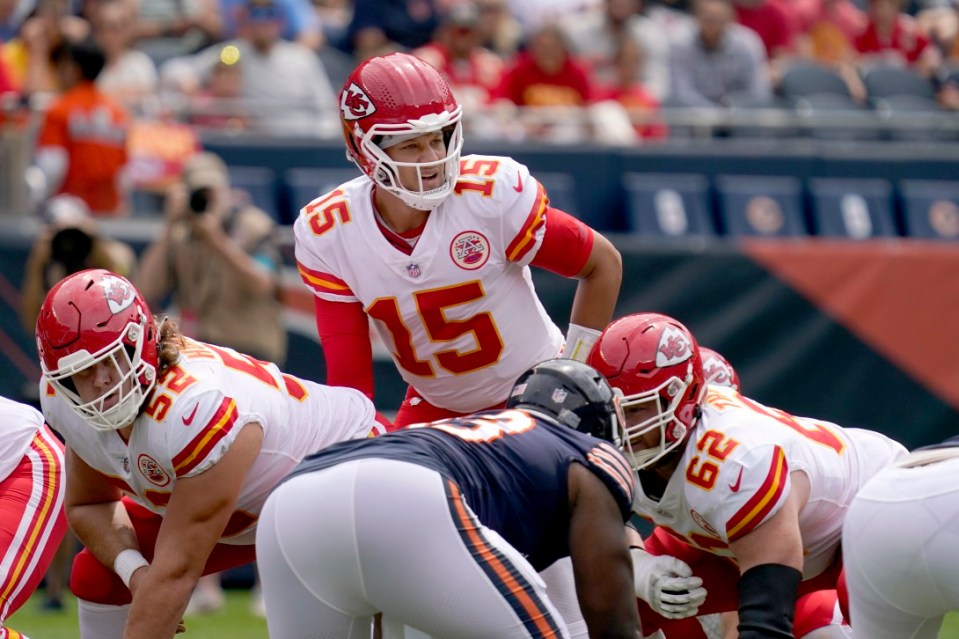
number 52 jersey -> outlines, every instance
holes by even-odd
[[[222,459],[246,423],[258,422],[265,432],[260,453],[243,482],[233,514],[221,538],[224,543],[253,544],[256,519],[271,488],[304,457],[338,441],[368,436],[374,427],[375,412],[371,401],[354,389],[328,387],[281,373],[275,364],[264,362],[228,349],[187,339],[177,364],[167,369],[160,377],[141,414],[136,419],[128,443],[116,431],[100,432],[85,423],[54,391],[52,386],[41,380],[41,406],[49,424],[62,435],[66,443],[83,461],[147,510],[163,515],[178,479],[199,475]]]
[[[907,453],[902,445],[878,433],[795,416],[767,407],[722,386],[709,386],[703,412],[690,437],[681,460],[658,502],[646,495],[639,480],[633,510],[689,544],[717,555],[733,557],[728,544],[742,538],[780,511],[791,489],[790,472],[803,471],[811,484],[809,498],[799,514],[799,525],[804,548],[804,579],[817,575],[831,563],[840,542],[843,518],[856,492],[877,472]]]
[[[541,185],[531,177],[527,168],[509,158],[472,155],[462,159],[460,177],[451,196],[431,213],[420,238],[409,255],[393,247],[378,228],[372,204],[373,182],[363,175],[304,206],[294,226],[297,265],[305,284],[317,296],[328,301],[361,302],[381,338],[390,350],[402,377],[431,404],[456,412],[467,413],[503,403],[516,378],[532,365],[559,355],[564,336],[550,319],[536,296],[528,265],[542,245],[548,201]]]

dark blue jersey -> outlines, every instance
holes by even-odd
[[[634,488],[632,470],[621,454],[609,443],[574,430],[534,413],[514,410],[483,412],[472,416],[416,426],[375,438],[340,442],[304,459],[289,477],[311,472],[356,459],[379,457],[407,461],[433,469],[454,482],[459,488],[465,501],[484,525],[495,530],[511,545],[526,556],[536,570],[542,570],[558,559],[569,555],[568,538],[570,516],[567,480],[570,464],[581,463],[605,483],[619,506],[625,523],[630,515]]]

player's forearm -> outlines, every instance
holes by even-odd
[[[189,572],[172,575],[161,567],[151,566],[137,586],[127,623],[124,632],[124,639],[171,639],[175,634],[199,575]]]
[[[139,548],[136,535],[126,510],[120,501],[91,504],[66,504],[66,512],[69,525],[79,539],[103,566],[112,567],[117,556],[122,550]]]

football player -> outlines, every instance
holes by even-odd
[[[355,387],[373,397],[369,317],[410,389],[393,423],[398,427],[502,406],[515,379],[533,364],[561,355],[581,359],[612,315],[621,282],[621,256],[608,240],[572,216],[550,206],[546,191],[525,166],[507,157],[476,155],[461,157],[463,112],[442,75],[426,62],[406,53],[396,53],[363,61],[348,78],[339,97],[347,155],[363,174],[305,205],[295,223],[295,253],[301,277],[315,296],[317,324],[328,372],[327,383]],[[530,265],[579,280],[566,338],[546,313],[533,288]]]
[[[64,508],[63,446],[45,423],[41,414],[31,407],[0,396],[0,526],[0,639],[19,638],[21,634],[5,626],[5,621],[31,597],[46,572],[67,530]]]
[[[506,404],[509,408],[415,426],[362,442],[346,442],[309,457],[271,494],[263,510],[256,543],[270,636],[368,639],[373,614],[383,612],[385,634],[392,624],[402,624],[433,637],[496,638],[570,637],[568,630],[537,573],[563,557],[571,556],[579,600],[592,638],[640,638],[624,524],[630,513],[634,473],[612,442],[621,428],[618,398],[603,377],[582,362],[556,358],[533,367],[520,377]]]
[[[956,532],[959,528],[959,437],[953,437],[939,444],[918,449],[899,462],[877,474],[856,496],[849,508],[844,524],[842,544],[852,626],[855,636],[873,639],[936,639],[946,613],[959,610],[959,559],[956,552]]]
[[[707,384],[714,384],[731,388],[738,392],[741,388],[739,377],[736,371],[728,360],[722,355],[716,351],[710,348],[700,346],[699,348],[703,363],[703,369],[705,378]]]
[[[126,279],[104,270],[85,270],[64,279],[51,289],[41,307],[36,332],[42,371],[40,387],[42,409],[49,424],[65,438],[67,469],[66,512],[70,525],[85,546],[74,561],[70,587],[79,600],[80,635],[85,639],[173,638],[198,577],[253,561],[257,516],[271,488],[305,456],[337,441],[369,436],[374,429],[374,405],[355,389],[326,387],[284,374],[275,366],[229,349],[186,339],[171,321],[156,322],[142,296]]]
[[[625,453],[638,476],[634,511],[682,543],[666,549],[644,547],[637,534],[632,552],[637,596],[645,636],[660,628],[666,636],[688,636],[675,631],[687,616],[738,610],[740,639],[792,637],[796,599],[814,591],[835,589],[840,571],[839,545],[844,510],[867,479],[905,454],[903,446],[876,432],[841,427],[821,420],[793,416],[745,397],[730,388],[706,384],[700,348],[687,328],[673,318],[651,312],[622,317],[604,330],[587,360],[624,394],[625,430],[622,438]],[[842,636],[843,628],[832,626],[821,631],[835,633],[827,636]]]

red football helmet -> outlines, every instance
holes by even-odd
[[[384,56],[374,57],[360,64],[347,79],[340,94],[341,119],[348,157],[379,186],[398,196],[406,205],[423,210],[429,210],[439,205],[453,191],[459,172],[459,159],[463,142],[461,121],[462,109],[455,99],[447,82],[436,69],[421,59],[407,53],[395,53]],[[446,148],[446,157],[436,161],[420,163],[394,162],[383,149],[420,135],[442,131]],[[440,187],[430,190],[411,190],[401,186],[399,167],[414,167],[422,185],[423,174],[444,170],[444,182]]]
[[[613,387],[619,389],[624,395],[622,404],[627,420],[622,438],[624,450],[635,471],[648,467],[685,442],[699,415],[699,406],[704,396],[706,388],[701,356],[695,339],[686,327],[676,320],[664,315],[652,313],[641,313],[624,317],[607,326],[591,350],[587,362],[605,376]],[[656,411],[653,416],[635,424],[629,423],[630,407],[649,405]],[[659,431],[659,445],[634,451],[633,446],[638,437],[655,430]]]
[[[109,431],[125,427],[135,419],[141,405],[156,383],[158,360],[158,328],[147,304],[129,281],[104,269],[91,269],[72,274],[59,282],[48,293],[39,313],[36,329],[36,337],[43,375],[76,413],[96,430]],[[97,398],[84,402],[70,377],[101,362],[106,362],[116,367],[120,382]],[[115,395],[117,399],[112,406],[107,406],[107,399]]]
[[[712,349],[701,346],[699,348],[703,363],[704,372],[707,384],[713,384],[730,387],[737,391],[740,391],[740,381],[737,373],[728,360],[723,356]]]

